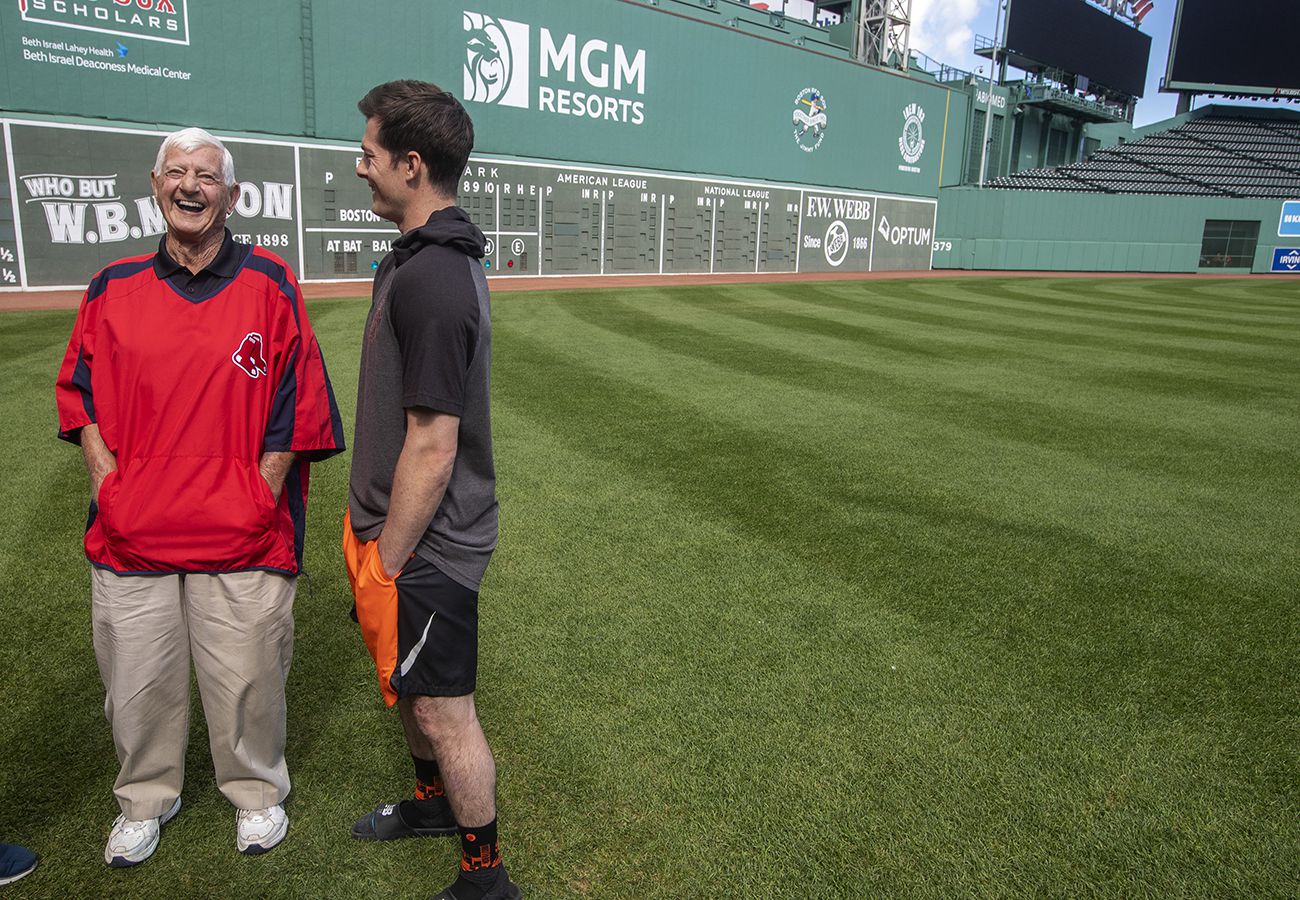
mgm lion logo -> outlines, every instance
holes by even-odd
[[[529,28],[526,24],[465,11],[463,19],[466,42],[466,60],[464,68],[464,100],[528,108]]]

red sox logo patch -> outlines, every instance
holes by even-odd
[[[232,356],[232,361],[249,376],[253,378],[267,375],[267,365],[263,350],[263,338],[259,333],[250,332],[243,339],[240,345]]]

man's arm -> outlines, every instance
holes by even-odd
[[[259,461],[259,470],[277,502],[283,487],[284,481],[296,455],[294,452],[278,452],[264,452]]]
[[[387,519],[378,541],[379,558],[385,572],[395,577],[406,563],[432,519],[442,499],[454,465],[458,441],[459,417],[423,408],[407,408],[406,413],[406,437],[396,465]]]
[[[81,428],[80,442],[86,467],[89,474],[92,500],[97,502],[101,485],[107,474],[117,469],[115,456],[108,448],[100,433],[97,423],[90,423]]]

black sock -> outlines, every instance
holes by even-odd
[[[445,799],[445,789],[440,774],[440,770],[436,760],[427,760],[412,755],[416,777],[415,800],[428,800],[436,797]]]
[[[436,761],[423,759],[412,755],[416,774],[415,783],[415,798],[401,801],[400,812],[403,820],[413,827],[433,827],[451,824],[452,818],[449,805]]]
[[[501,861],[497,830],[497,819],[483,826],[471,828],[458,825],[462,846],[461,872],[457,880],[458,884],[479,889],[479,893],[473,896],[466,896],[464,900],[477,900],[495,885],[501,873]],[[456,896],[461,897],[462,892],[459,888]]]

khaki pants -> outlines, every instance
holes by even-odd
[[[182,792],[188,732],[190,659],[194,665],[208,729],[217,784],[223,795],[238,808],[259,809],[281,803],[291,788],[284,756],[286,725],[285,684],[292,656],[295,577],[267,572],[126,576],[92,568],[92,617],[94,650],[106,693],[105,707],[121,768],[113,790],[125,817],[136,820],[161,816]]]

